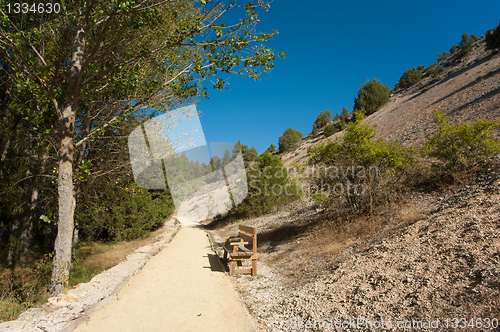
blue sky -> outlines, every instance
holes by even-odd
[[[208,142],[241,142],[250,146],[254,145],[259,153],[268,148],[271,143],[278,146],[278,139],[289,126],[305,134],[311,133],[313,121],[320,112],[328,110],[333,114],[339,113],[344,105],[352,112],[355,96],[360,86],[368,79],[377,78],[392,88],[406,70],[419,65],[427,66],[434,63],[439,53],[449,50],[451,46],[458,43],[463,32],[480,36],[489,29],[498,26],[500,17],[500,0],[459,1],[319,1],[273,0],[270,11],[261,13],[258,31],[270,32],[276,27],[280,33],[267,45],[277,51],[285,51],[288,55],[286,59],[276,59],[274,69],[257,81],[244,77],[228,76],[229,89],[210,91],[209,99],[201,100],[197,107],[202,112],[201,123]]]

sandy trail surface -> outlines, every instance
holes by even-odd
[[[253,323],[238,298],[231,283],[222,271],[218,259],[212,251],[208,237],[200,226],[193,224],[184,226],[168,245],[148,262],[141,272],[131,278],[112,301],[94,313],[87,321],[83,321],[75,330],[79,332],[90,331],[135,331],[254,331]]]

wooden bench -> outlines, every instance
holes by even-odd
[[[229,274],[232,275],[235,273],[243,274],[244,273],[249,273],[253,276],[257,276],[257,233],[256,228],[240,225],[239,226],[239,231],[237,236],[225,238],[225,244],[223,245],[224,251],[224,261],[229,263]],[[236,271],[236,265],[242,266],[242,260],[252,260],[252,268],[240,268]]]

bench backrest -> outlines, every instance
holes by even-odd
[[[252,243],[252,250],[255,255],[257,252],[257,232],[256,228],[250,227],[249,226],[239,225],[239,229],[238,236],[247,242]]]

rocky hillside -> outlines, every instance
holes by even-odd
[[[324,227],[327,216],[321,207],[310,201],[297,202],[271,215],[243,221],[245,225],[257,227],[259,236],[259,277],[244,276],[231,278],[261,331],[320,330],[420,330],[430,328],[434,330],[500,330],[500,155],[478,168],[467,185],[456,185],[429,192],[413,192],[403,204],[395,206],[384,214],[353,222],[342,228],[349,237]],[[486,52],[483,36],[476,42],[473,52],[461,62],[446,66],[441,74],[435,78],[427,77],[408,89],[396,92],[382,109],[365,119],[378,130],[380,138],[410,146],[420,145],[427,135],[438,129],[433,121],[434,110],[444,110],[450,118],[462,121],[483,118],[500,119],[500,55]],[[307,149],[326,141],[321,129],[317,135],[304,135],[297,150],[286,153],[283,157],[286,166],[303,164],[308,158]],[[221,224],[212,231],[218,240],[236,232],[236,224]],[[340,137],[341,131],[328,139]],[[356,233],[369,235],[351,236]]]
[[[484,35],[474,43],[474,49],[468,57],[453,65],[448,62],[438,62],[445,70],[436,77],[424,77],[420,82],[409,88],[394,93],[389,102],[378,111],[366,118],[367,122],[376,127],[379,132],[379,137],[406,145],[414,145],[422,143],[426,134],[432,133],[436,128],[433,118],[433,111],[445,109],[447,116],[460,121],[480,119],[500,119],[500,54],[493,55],[485,48]],[[286,165],[305,163],[308,157],[307,148],[320,144],[326,140],[321,129],[316,135],[310,134],[303,136],[298,149],[284,154],[283,159]],[[343,134],[339,132],[328,139],[334,139]]]

